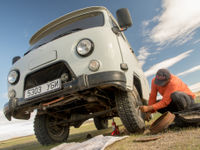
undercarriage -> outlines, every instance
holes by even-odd
[[[75,94],[67,95],[69,96],[59,98],[45,103],[41,103],[37,106],[38,112],[39,115],[43,114],[47,114],[54,117],[55,118],[62,119],[61,123],[60,124],[64,123],[68,123],[73,126],[78,127],[81,125],[80,122],[83,122],[88,119],[100,116],[107,119],[117,116],[117,111],[115,102],[114,97],[114,88],[106,89],[107,90],[97,89],[96,88],[91,90],[87,91],[80,92]]]

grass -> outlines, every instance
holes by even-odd
[[[48,150],[58,145],[43,146],[38,143],[37,140],[33,134],[32,136],[28,136],[24,137],[16,138],[4,141],[0,141],[0,150]],[[170,137],[171,139],[176,138],[181,139],[183,135],[174,136],[178,133],[186,132],[187,136],[191,138],[187,138],[187,142],[186,143],[183,139],[183,142],[178,142],[173,145],[172,149],[182,150],[183,149],[187,150],[194,149],[200,149],[199,136],[199,135],[193,137],[189,131],[198,132],[200,132],[200,129],[190,128],[178,128],[176,129],[168,130],[160,134],[161,135],[165,136],[168,134],[175,134]],[[111,119],[109,122],[109,128],[104,130],[97,131],[93,123],[94,122],[88,122],[83,124],[80,128],[76,129],[72,127],[70,129],[70,135],[67,142],[81,142],[87,140],[87,135],[89,134],[93,137],[97,135],[103,134],[104,135],[110,135],[112,131],[111,124]],[[133,141],[137,138],[144,136],[144,134],[133,134],[129,135],[129,138],[124,139],[106,148],[106,150],[125,150],[129,149],[131,150],[137,147],[138,146],[144,145],[146,143],[134,143]],[[120,119],[114,119],[119,127],[119,128],[122,135],[126,135],[126,133],[122,133],[125,131]],[[147,126],[151,124],[154,120],[160,116],[161,115],[157,113],[154,115],[154,119],[147,123]]]
[[[34,135],[30,135],[32,136],[21,137],[3,141],[0,141],[0,150],[48,150],[54,147],[59,144],[47,146],[43,146],[39,144],[35,136]],[[81,127],[77,129],[73,127],[70,128],[70,134],[67,142],[81,142],[87,140],[87,135],[89,134],[93,137],[97,135],[103,134],[104,135],[110,135],[112,131],[111,124],[111,119],[109,122],[109,126],[110,125],[108,129],[97,131],[96,127],[94,125],[93,121],[84,123]],[[124,128],[123,127],[121,122],[120,119],[116,118],[115,120],[120,129]]]
[[[106,150],[136,150],[141,149],[145,150],[154,149],[165,149],[184,150],[199,150],[200,148],[200,141],[199,143],[200,137],[200,128],[196,127],[188,127],[182,128],[177,127],[173,128],[167,129],[166,130],[154,136],[161,136],[161,139],[155,141],[145,142],[134,142],[134,140],[138,138],[142,138],[147,135],[142,134],[136,135],[134,134],[130,135],[130,137],[116,143],[106,148]],[[162,114],[156,113],[151,121],[146,123],[147,127],[148,126],[160,116]],[[198,97],[195,101],[196,103],[200,103],[200,97]]]
[[[175,130],[170,130],[168,129],[163,132],[162,132],[157,135],[148,135],[148,136],[152,137],[155,136],[160,136],[160,139],[154,141],[142,142],[135,142],[135,139],[144,139],[147,135],[141,134],[139,135],[130,135],[130,137],[115,143],[107,147],[105,150],[139,150],[137,149],[146,150],[156,149],[163,150],[171,150],[169,149],[176,150],[199,150],[200,148],[199,137],[200,129],[198,128],[190,127],[192,128],[186,128]]]
[[[41,146],[38,142],[34,135],[32,135],[30,136],[16,138],[4,141],[0,141],[0,150],[48,150],[57,145],[45,146]],[[81,142],[87,140],[87,138],[86,138],[88,134],[92,135],[92,137],[102,134],[105,135],[110,135],[112,131],[111,124],[111,119],[109,122],[109,126],[110,125],[108,129],[97,131],[93,123],[94,122],[87,122],[83,124],[80,128],[76,129],[72,127],[70,129],[70,134],[67,142]],[[122,139],[122,143],[120,142],[116,143],[114,147],[110,146],[114,149],[119,150],[125,150],[127,149],[127,145],[131,145],[133,143],[132,141],[136,138],[142,136],[142,134],[139,135],[135,134],[133,136],[133,133],[130,137],[123,140]],[[115,119],[115,120],[120,129],[120,131],[124,130],[124,128],[119,118]],[[147,127],[148,126],[156,119],[161,115],[158,113],[156,113],[151,121],[147,123]],[[193,139],[189,142],[194,143],[199,143],[198,139]],[[179,144],[177,142],[177,145],[175,145],[175,149],[181,149]],[[187,145],[183,148],[186,149],[190,149],[191,145]],[[200,144],[197,144],[195,145],[197,149],[200,149]],[[200,102],[200,99],[199,99],[195,102]],[[110,150],[109,146],[106,150]],[[189,130],[187,129],[182,129],[185,130]],[[174,130],[178,130],[180,129],[176,129]],[[173,129],[172,132],[174,132]]]
[[[43,146],[39,144],[35,136],[33,135],[29,136],[28,136],[16,138],[4,141],[0,141],[0,150],[41,150],[48,150],[58,145],[59,144],[47,146]],[[111,135],[112,129],[111,124],[112,120],[109,120],[109,128],[104,130],[100,130],[98,131],[94,125],[93,121],[84,123],[81,127],[77,129],[73,127],[70,128],[70,134],[67,142],[82,142],[86,140],[87,140],[87,135],[89,134],[93,137],[101,134],[106,135]],[[120,131],[124,131],[124,127],[121,122],[119,118],[115,118],[115,121],[116,123],[119,127]],[[135,135],[130,135],[130,139],[133,139],[141,135],[133,134]],[[159,117],[160,116],[159,114],[155,114],[154,117],[155,118]],[[120,150],[123,150],[124,145],[123,147],[123,145],[118,147],[122,149],[118,149]],[[147,124],[151,124],[153,122],[151,121]],[[126,142],[126,139],[125,140]]]

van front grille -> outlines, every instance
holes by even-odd
[[[59,62],[59,63],[52,65],[35,72],[28,75],[25,80],[25,85],[24,90],[26,90],[34,87],[54,80],[60,78],[63,73],[67,73],[69,77],[68,80],[69,81],[73,80],[72,79],[72,75],[67,67],[63,62]]]

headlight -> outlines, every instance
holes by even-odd
[[[99,70],[100,65],[99,61],[95,60],[91,60],[88,67],[89,69],[90,70],[94,72]]]
[[[8,81],[10,84],[14,84],[18,81],[19,77],[19,72],[14,70],[12,71],[8,74]]]
[[[8,93],[8,98],[10,99],[15,98],[16,94],[16,91],[12,89],[12,91],[11,89]]]
[[[87,56],[91,54],[94,49],[94,45],[92,41],[88,39],[84,39],[80,40],[76,47],[76,50],[79,55],[83,56]]]

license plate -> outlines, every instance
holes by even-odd
[[[47,93],[58,90],[59,89],[61,89],[61,80],[59,79],[55,79],[57,80],[54,80],[50,82],[34,87],[26,90],[25,93],[25,99],[31,98],[34,97]]]

